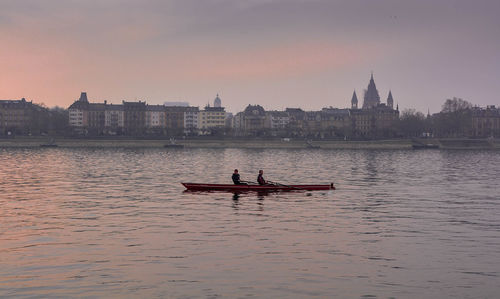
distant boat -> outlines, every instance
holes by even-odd
[[[59,146],[56,144],[40,144],[40,147],[48,148],[52,148],[57,147]]]
[[[165,143],[164,148],[184,148],[184,145],[178,144],[166,144]]]
[[[48,143],[46,143],[40,144],[40,147],[48,148],[52,148],[57,147],[59,146],[56,144],[54,139],[52,139],[54,138],[50,139]]]
[[[175,139],[171,138],[170,141],[170,143],[164,145],[164,148],[182,148],[185,146],[181,144],[176,144],[175,141]]]
[[[321,147],[318,145],[314,145],[311,140],[306,140],[306,144],[308,148],[314,149],[318,149]]]
[[[413,144],[412,147],[414,149],[438,149],[439,147],[439,145],[437,144]]]
[[[412,138],[412,148],[415,149],[437,149],[440,147],[439,144],[431,143],[425,143],[421,141],[418,139],[414,138],[413,140]]]

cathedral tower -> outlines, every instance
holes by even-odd
[[[390,90],[388,95],[387,102],[387,106],[393,109],[393,103],[394,103],[391,91]]]
[[[351,109],[358,109],[358,101],[357,96],[355,91],[354,90],[353,95],[351,101]]]
[[[376,107],[380,104],[380,97],[373,78],[373,72],[367,89],[365,92],[364,96],[363,109],[368,109]]]

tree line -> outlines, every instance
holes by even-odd
[[[403,137],[419,137],[423,136],[444,137],[470,137],[472,129],[473,105],[469,102],[460,98],[454,97],[451,99],[447,99],[442,106],[441,111],[433,115],[426,115],[413,109],[407,109],[402,111],[399,122],[399,134]],[[498,132],[492,135],[498,135]]]

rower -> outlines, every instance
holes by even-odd
[[[238,169],[235,169],[232,176],[232,179],[235,185],[240,185],[245,184],[240,181],[240,176],[238,172]]]
[[[258,173],[257,181],[259,185],[265,185],[266,183],[265,179],[263,177],[263,170],[259,170],[259,175]]]

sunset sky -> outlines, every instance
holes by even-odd
[[[23,97],[45,105],[67,107],[78,98],[81,91],[86,91],[91,102],[104,101],[119,103],[123,100],[145,100],[151,104],[160,104],[166,101],[186,101],[195,106],[203,106],[220,94],[224,106],[231,112],[241,111],[248,104],[261,104],[266,110],[300,107],[307,111],[329,106],[343,108],[349,106],[353,90],[362,98],[372,70],[381,98],[385,102],[389,89],[400,109],[413,108],[423,112],[438,112],[446,98],[459,97],[478,105],[500,105],[500,1],[363,0],[248,0],[110,1],[78,0],[0,0],[0,99],[19,99]]]

